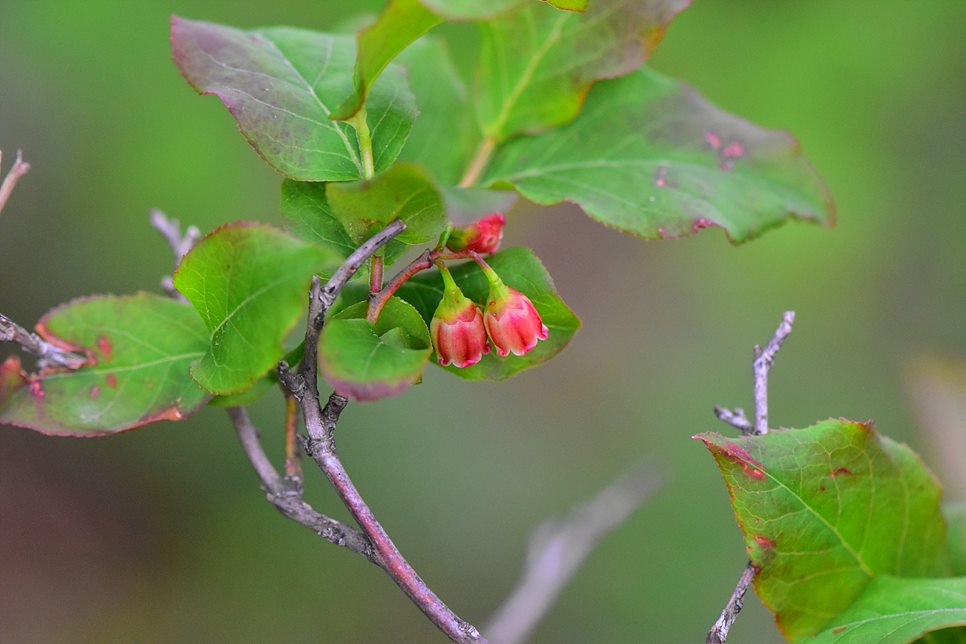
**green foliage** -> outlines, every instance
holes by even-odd
[[[914,641],[927,633],[940,629],[966,625],[966,577],[929,579],[908,579],[885,576],[878,576],[871,580],[855,603],[834,619],[822,633],[807,640],[808,644],[865,644],[872,641],[878,644],[903,644]],[[922,641],[966,642],[966,628],[946,633],[947,639],[931,638]]]
[[[492,352],[475,365],[466,368],[444,367],[448,371],[468,380],[501,380],[531,367],[539,365],[557,355],[569,342],[580,326],[580,321],[559,296],[546,269],[528,248],[512,248],[494,255],[486,260],[508,285],[529,297],[549,330],[549,337],[524,356],[509,355],[503,359]],[[437,272],[427,275],[421,275],[407,282],[398,292],[399,296],[411,303],[427,323],[431,320],[443,293],[442,280]],[[485,305],[489,289],[485,276],[475,263],[470,262],[452,269],[452,274],[465,296],[481,305]]]
[[[444,41],[433,38],[422,38],[408,48],[397,60],[408,70],[410,84],[415,95],[420,115],[399,158],[422,163],[443,185],[456,185],[463,173],[467,163],[480,140],[466,86],[459,74]]]
[[[715,432],[698,435],[715,457],[731,495],[733,507],[753,564],[759,569],[754,585],[763,602],[776,613],[779,627],[792,642],[816,634],[857,600],[876,576],[887,575],[902,577],[933,577],[947,574],[946,525],[940,509],[941,488],[919,458],[906,446],[878,436],[870,424],[839,420],[828,420],[802,430],[774,430],[765,435],[729,439]]]
[[[444,203],[432,179],[424,169],[413,163],[398,163],[386,172],[370,180],[354,183],[328,183],[326,196],[333,215],[342,223],[350,238],[358,245],[382,229],[393,220],[400,219],[407,223],[406,229],[396,237],[394,241],[412,245],[424,244],[437,238],[442,229],[444,221]]]
[[[49,369],[28,377],[15,356],[0,365],[0,423],[26,427],[46,434],[83,437],[108,435],[161,420],[179,420],[202,406],[209,396],[189,378],[188,366],[203,355],[208,345],[208,335],[201,321],[189,305],[152,294],[142,293],[132,296],[96,296],[77,299],[52,310],[38,322],[38,331],[42,337],[58,346],[87,355],[89,364],[77,370]]]
[[[297,235],[306,240],[316,242],[333,248],[343,257],[347,257],[357,246],[346,231],[341,221],[334,215],[326,197],[326,183],[300,182],[287,179],[282,182],[281,193],[281,211],[283,216]]]
[[[338,257],[327,248],[302,241],[266,225],[243,223],[220,228],[201,241],[183,260],[174,277],[175,286],[191,301],[209,329],[211,341],[207,351],[191,369],[191,374],[202,387],[215,394],[225,395],[242,391],[275,366],[285,353],[281,342],[300,317],[306,303],[306,294],[311,276],[338,263]]]
[[[319,364],[326,378],[337,392],[357,400],[373,400],[396,394],[418,381],[432,351],[428,327],[418,312],[408,303],[394,296],[387,302],[375,324],[366,321],[367,304],[362,302],[347,308],[337,314],[323,327],[319,351]]]
[[[667,25],[673,16],[687,6],[687,0],[595,0],[584,14],[556,11],[544,4],[531,2],[518,11],[483,23],[483,36],[477,102],[481,130],[489,138],[502,141],[519,132],[534,132],[565,123],[576,115],[591,83],[599,79],[621,76],[639,67],[660,40]]]
[[[572,200],[595,219],[626,232],[648,238],[674,238],[711,226],[721,226],[736,243],[752,238],[792,217],[832,223],[835,209],[821,180],[803,156],[797,142],[784,132],[763,129],[717,109],[688,86],[646,69],[594,86],[579,117],[570,124],[542,136],[518,138],[499,148],[484,178],[484,185],[511,184],[527,198],[543,205]]]
[[[356,44],[351,36],[334,35],[290,28],[273,28],[249,31],[173,17],[171,35],[174,58],[183,75],[198,92],[216,94],[228,108],[252,146],[276,171],[290,178],[308,181],[350,181],[364,177],[362,155],[355,132],[349,125],[329,119],[332,109],[352,91],[352,70]],[[402,69],[393,65],[387,69],[379,86],[372,89],[367,105],[376,171],[387,169],[398,156],[416,117],[416,108]]]

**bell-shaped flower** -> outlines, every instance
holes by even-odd
[[[462,369],[477,363],[490,351],[482,313],[476,304],[464,296],[445,266],[440,264],[439,268],[444,281],[444,292],[430,325],[430,333],[439,363],[444,366],[451,364]]]
[[[548,336],[549,331],[530,299],[525,295],[505,285],[496,273],[480,257],[474,257],[482,268],[489,282],[489,294],[483,319],[486,331],[499,356],[504,357],[511,353],[521,356],[532,350],[539,340],[545,340]]]
[[[486,216],[467,226],[454,229],[447,240],[446,245],[450,250],[458,252],[465,251],[472,251],[483,254],[495,253],[499,248],[502,239],[505,220],[503,213],[496,212]]]

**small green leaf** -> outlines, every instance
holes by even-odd
[[[588,0],[542,0],[562,10],[582,12],[587,10],[588,4]]]
[[[89,365],[73,371],[48,369],[36,375],[25,374],[16,355],[0,365],[0,423],[26,427],[45,434],[82,437],[104,436],[162,420],[181,420],[203,405],[208,396],[189,376],[189,365],[202,356],[208,345],[208,335],[200,318],[189,305],[152,294],[141,293],[131,296],[96,296],[77,299],[52,310],[38,323],[37,332],[52,344],[89,356]]]
[[[952,574],[966,576],[966,503],[961,502],[956,504],[950,504],[945,510],[949,528],[949,547],[950,565]]]
[[[598,83],[592,88],[582,113],[570,124],[540,136],[519,138],[499,147],[482,184],[487,185],[513,185],[528,199],[544,205],[571,200],[601,223],[647,238],[674,238],[714,225],[723,228],[735,243],[750,239],[792,217],[833,224],[834,206],[823,182],[802,154],[799,144],[785,132],[764,129],[717,109],[688,86],[644,68],[620,79]]]
[[[356,134],[349,124],[329,120],[332,109],[353,91],[354,37],[280,27],[245,31],[210,23],[187,20],[176,16],[172,18],[171,39],[175,62],[188,82],[200,93],[217,95],[228,108],[251,145],[277,172],[294,179],[306,181],[351,181],[363,177],[363,168]],[[367,106],[376,171],[388,168],[400,153],[416,116],[415,102],[401,67],[389,66],[378,85],[372,88]]]
[[[549,330],[548,339],[537,343],[536,347],[524,356],[510,355],[502,359],[493,351],[476,364],[465,368],[450,366],[443,368],[458,376],[470,380],[501,380],[551,359],[567,345],[580,326],[580,321],[559,296],[547,271],[530,249],[512,248],[490,256],[487,261],[508,285],[529,297]],[[437,271],[429,274],[416,276],[401,287],[397,294],[412,304],[429,324],[442,297],[442,280]],[[453,276],[465,295],[478,304],[484,305],[488,294],[488,284],[482,272],[475,263],[470,262],[451,269]]]
[[[422,371],[432,351],[428,327],[413,306],[393,296],[386,304],[374,325],[366,320],[367,305],[364,301],[345,309],[327,321],[322,331],[319,352],[319,365],[325,377],[338,393],[359,401],[369,401],[397,394],[419,380]]]
[[[336,266],[341,259],[328,248],[302,241],[267,225],[248,223],[240,223],[219,228],[204,239],[183,259],[174,277],[174,284],[196,308],[210,331],[211,342],[207,352],[191,369],[192,376],[207,390],[215,394],[226,395],[243,391],[275,366],[285,353],[281,342],[300,317],[305,305],[311,275]]]
[[[372,85],[387,65],[412,42],[441,22],[440,16],[425,7],[421,0],[390,0],[374,23],[357,33],[357,57],[354,70],[354,92],[332,115],[332,119],[343,120],[351,118],[362,108]]]
[[[754,585],[764,604],[776,613],[778,625],[786,637],[794,641],[819,632],[859,597],[873,578],[881,574],[909,577],[941,576],[947,573],[945,521],[940,511],[941,488],[919,457],[907,447],[878,436],[870,423],[858,423],[840,419],[825,421],[803,430],[774,430],[765,435],[730,439],[714,432],[698,435],[715,457],[732,497],[732,506],[747,544],[751,561],[759,570]]]
[[[358,244],[363,242],[395,219],[402,219],[407,225],[406,229],[393,240],[405,244],[421,244],[437,239],[444,222],[444,209],[442,200],[433,180],[423,167],[412,163],[398,163],[387,171],[370,180],[353,183],[332,183],[327,185],[326,195],[333,214],[341,222],[349,236]]]
[[[457,71],[444,40],[432,38],[424,38],[415,42],[399,57],[398,62],[407,69],[420,114],[399,159],[423,163],[442,185],[454,185],[459,181],[479,142],[480,137],[464,84]]]
[[[821,634],[803,641],[809,644],[905,644],[914,641],[927,633],[941,629],[966,625],[966,577],[922,579],[908,579],[884,576],[874,578],[855,602],[844,612],[833,619]],[[947,641],[960,642],[966,641],[966,632],[962,629],[955,635]]]
[[[478,113],[480,128],[489,139],[502,141],[519,132],[535,132],[568,122],[577,115],[589,87],[596,80],[624,75],[641,66],[661,39],[670,20],[688,5],[688,0],[595,0],[584,13],[558,11],[545,4],[530,2],[519,10],[482,24],[483,42],[478,80]],[[573,8],[583,3],[553,3]]]
[[[333,214],[326,198],[326,184],[315,182],[300,182],[287,179],[282,182],[281,193],[281,211],[283,216],[297,235],[303,239],[319,243],[334,248],[342,257],[346,257],[354,251],[357,246],[349,236],[341,222]]]

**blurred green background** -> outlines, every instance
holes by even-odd
[[[712,458],[689,436],[707,430],[728,431],[711,416],[713,404],[751,406],[750,347],[768,338],[786,307],[798,311],[797,326],[772,375],[771,423],[798,427],[829,416],[877,420],[880,431],[927,450],[902,384],[905,364],[921,355],[966,353],[965,156],[966,144],[966,3],[955,0],[780,0],[703,0],[677,18],[651,64],[695,84],[718,105],[765,125],[790,129],[827,180],[839,206],[839,225],[831,230],[795,222],[737,249],[715,229],[675,242],[640,242],[593,223],[573,208],[519,209],[510,214],[505,244],[533,246],[586,326],[560,358],[501,384],[469,384],[430,368],[423,384],[388,402],[349,407],[339,428],[340,454],[371,506],[422,576],[461,615],[480,625],[512,587],[521,568],[527,534],[545,517],[563,512],[644,458],[661,465],[666,481],[662,491],[591,556],[533,638],[540,642],[697,642],[717,616],[745,562],[743,546]],[[102,440],[53,439],[19,429],[0,427],[0,640],[7,642],[118,641],[362,642],[441,641],[440,636],[379,570],[279,516],[264,500],[223,413],[210,409],[184,423],[168,423]],[[232,219],[278,220],[278,177],[251,151],[216,98],[199,98],[180,78],[167,50],[169,13],[249,27],[281,23],[323,29],[380,3],[307,0],[3,0],[0,4],[0,144],[8,166],[19,146],[33,165],[0,218],[0,310],[28,326],[54,304],[82,294],[152,289],[171,267],[169,251],[146,221],[152,206],[207,230]],[[734,643],[781,641],[770,614],[751,597],[731,636]],[[280,451],[280,402],[272,398],[254,410],[269,448]],[[311,475],[308,495],[326,512],[347,519],[335,496]],[[465,45],[471,27],[448,32]]]

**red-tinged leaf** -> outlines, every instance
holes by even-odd
[[[201,319],[189,305],[152,294],[141,293],[133,296],[97,296],[75,300],[51,311],[38,323],[37,332],[54,345],[88,355],[88,364],[78,370],[48,369],[38,374],[25,373],[17,356],[9,357],[0,368],[0,422],[32,429],[50,435],[87,437],[108,435],[161,420],[181,420],[204,404],[208,396],[189,376],[189,365],[204,354],[208,344],[208,334]]]
[[[513,185],[527,199],[545,205],[571,200],[596,220],[620,230],[649,239],[672,238],[688,235],[708,227],[721,227],[735,243],[751,239],[793,218],[833,225],[835,206],[821,178],[804,156],[798,142],[785,132],[765,129],[718,109],[689,86],[644,68],[622,78],[599,82],[592,88],[580,116],[563,127],[541,135],[514,139],[498,148],[481,184],[495,186]]]
[[[753,564],[759,569],[754,585],[764,604],[776,613],[778,625],[792,642],[816,634],[860,596],[873,578],[883,575],[902,577],[942,576],[948,572],[946,553],[946,525],[940,510],[941,487],[916,454],[907,447],[877,435],[871,424],[840,420],[825,421],[801,430],[774,430],[765,435],[730,439],[714,432],[695,436],[706,444],[716,460],[730,492],[733,507]]]
[[[363,166],[357,139],[352,126],[329,119],[332,110],[353,91],[352,68],[356,53],[353,36],[326,34],[284,27],[246,31],[211,23],[188,20],[176,16],[172,18],[171,41],[175,62],[188,82],[200,93],[217,95],[228,108],[251,145],[278,173],[302,181],[349,181],[363,178]],[[388,168],[398,155],[417,116],[414,101],[402,69],[391,65],[383,74],[381,82],[371,90],[367,104],[376,171]]]
[[[370,401],[400,393],[418,380],[432,352],[429,330],[420,315],[411,305],[394,296],[387,303],[375,324],[366,321],[367,304],[362,302],[345,309],[327,321],[322,331],[319,352],[319,363],[325,377],[338,393],[360,401]]]

